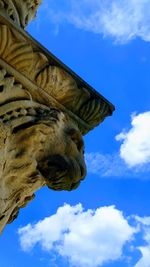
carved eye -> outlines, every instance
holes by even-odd
[[[75,143],[78,150],[79,151],[84,153],[84,145],[81,135],[77,130],[72,128],[73,129],[69,129],[67,132],[73,142]]]
[[[76,144],[78,150],[80,151],[81,149],[81,144],[79,140],[75,137],[73,137],[75,136],[71,137],[72,141]]]

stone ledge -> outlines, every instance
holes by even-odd
[[[28,88],[29,91],[32,91],[32,96],[34,99],[34,92],[36,95],[36,90],[46,92],[45,96],[52,100],[57,105],[63,109],[64,108],[71,116],[76,118],[82,133],[85,134],[103,121],[106,117],[111,115],[114,110],[114,106],[107,100],[90,86],[71,70],[67,67],[46,49],[36,41],[26,32],[22,29],[17,27],[12,21],[0,14],[0,33],[2,42],[0,46],[0,57],[9,65],[17,71],[32,83],[34,88],[37,86],[35,90]],[[13,55],[10,58],[9,54]]]

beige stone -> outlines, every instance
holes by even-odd
[[[23,207],[34,198],[34,192],[42,187],[46,185],[51,189],[56,190],[72,190],[77,188],[81,181],[85,178],[86,172],[86,168],[84,158],[84,145],[82,135],[87,133],[104,120],[107,116],[111,115],[114,109],[113,105],[109,102],[86,83],[71,70],[62,63],[24,31],[24,28],[30,20],[35,16],[37,8],[41,1],[35,0],[0,0],[0,233],[3,230],[6,224],[12,222],[17,216],[20,208]]]

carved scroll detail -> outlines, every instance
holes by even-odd
[[[8,74],[5,69],[1,69],[0,72],[0,122],[6,125],[12,131],[17,127],[19,127],[27,123],[35,121],[42,114],[47,116],[50,115],[50,108],[37,102],[33,100],[28,90],[23,87],[22,84],[18,83],[13,76]]]

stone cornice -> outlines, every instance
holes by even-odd
[[[12,21],[7,19],[4,15],[0,13],[0,37],[2,41],[0,45],[0,57],[5,63],[9,65],[9,69],[14,72],[14,71],[19,72],[18,77],[27,83],[31,82],[33,86],[27,87],[34,99],[34,94],[41,93],[49,100],[49,104],[55,103],[55,106],[60,108],[66,112],[73,118],[76,120],[82,133],[85,134],[103,121],[106,117],[111,115],[114,109],[114,106],[85,82],[40,44],[32,38],[29,34],[19,27]],[[35,89],[30,89],[34,87]]]

